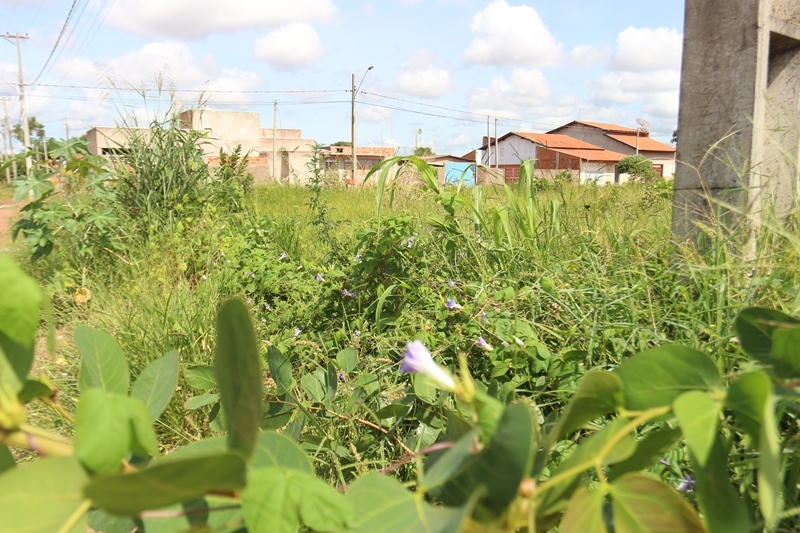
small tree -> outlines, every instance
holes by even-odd
[[[632,155],[621,160],[618,165],[618,169],[619,173],[626,173],[630,175],[632,180],[639,180],[645,182],[650,182],[655,180],[657,176],[652,166],[652,162],[643,155]]]
[[[435,155],[435,154],[431,148],[426,146],[419,146],[414,148],[413,155],[417,157],[427,157]]]

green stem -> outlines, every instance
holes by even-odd
[[[7,432],[0,431],[0,444],[5,444],[34,451],[43,456],[54,456],[56,457],[73,455],[74,451],[73,447],[68,444],[54,440],[47,436],[42,436],[40,432],[34,433],[18,430],[17,431]]]
[[[92,501],[87,499],[88,500],[84,500],[80,507],[73,513],[67,521],[58,531],[58,533],[70,533],[81,518],[88,512],[91,507]]]

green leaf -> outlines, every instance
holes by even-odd
[[[486,495],[477,502],[476,517],[482,520],[487,520],[500,516],[515,497],[522,478],[529,471],[535,449],[534,424],[530,411],[525,403],[516,403],[505,408],[500,419],[495,434],[483,450],[464,461],[459,473],[443,485],[430,492],[446,505],[456,507],[464,505],[479,486],[486,488]]]
[[[788,315],[772,309],[758,308],[753,307],[742,310],[734,321],[734,327],[743,350],[754,359],[766,364],[772,364],[773,335],[777,328],[791,328],[800,325],[800,321]]]
[[[613,521],[615,533],[705,533],[705,528],[694,510],[676,491],[658,480],[635,473],[625,475],[608,487],[612,498]]]
[[[714,443],[705,468],[701,467],[690,453],[690,459],[694,473],[695,489],[700,511],[708,528],[711,533],[745,533],[750,531],[750,521],[748,513],[736,490],[729,480],[728,471],[728,456],[724,449],[721,435],[717,433],[717,437]]]
[[[88,524],[91,529],[98,532],[107,533],[129,533],[135,530],[136,524],[129,517],[120,517],[112,515],[100,509],[96,509],[88,512]],[[151,533],[148,529],[146,533]]]
[[[552,432],[549,440],[553,443],[581,427],[585,423],[615,411],[622,403],[622,383],[619,377],[613,373],[602,371],[591,371],[584,376]]]
[[[209,366],[194,366],[187,369],[185,375],[187,384],[194,388],[205,391],[217,388],[218,386],[215,374],[213,368]]]
[[[207,405],[214,403],[218,401],[220,397],[220,393],[212,393],[208,394],[204,394],[192,397],[186,400],[184,407],[189,410],[195,410]]]
[[[418,481],[418,491],[426,492],[443,484],[454,477],[460,470],[466,459],[470,458],[475,452],[479,431],[476,427],[458,440],[455,445],[441,454],[429,457],[425,464],[423,474]]]
[[[344,372],[349,374],[355,369],[358,363],[358,357],[356,351],[352,348],[346,348],[337,353],[336,360],[337,366]]]
[[[41,307],[44,297],[36,281],[19,268],[9,256],[3,254],[0,258],[0,307],[0,333],[4,334],[7,339],[25,348],[32,348],[34,344],[35,333],[38,326]],[[12,359],[11,362],[17,372],[20,382],[26,378],[32,361],[16,361]],[[5,345],[0,345],[5,352]]]
[[[177,516],[163,517],[159,516],[155,517],[147,516],[141,518],[145,533],[244,533],[244,520],[240,508],[236,508],[237,500],[212,496],[207,496],[203,498],[197,498],[180,505],[174,505],[162,510],[162,512],[173,512]],[[132,528],[117,533],[129,533]]]
[[[121,467],[121,462],[128,450],[131,439],[131,432],[128,397],[106,392],[97,388],[90,388],[81,394],[75,418],[75,448],[77,458],[91,471],[101,473],[118,471]]]
[[[425,374],[416,374],[413,379],[414,392],[417,398],[428,404],[434,404],[438,396],[438,391],[436,387]]]
[[[292,368],[290,363],[280,350],[273,346],[268,347],[268,364],[271,376],[276,384],[276,395],[281,396],[289,393],[293,387]]]
[[[783,379],[790,379],[800,377],[800,326],[792,328],[777,328],[773,333],[773,343],[770,355],[772,365],[776,375]]]
[[[719,424],[721,405],[710,398],[706,393],[698,391],[690,391],[678,397],[673,404],[673,411],[678,420],[690,451],[700,466],[705,467],[710,452],[717,435]]]
[[[319,381],[313,374],[304,374],[301,379],[301,385],[304,391],[313,402],[320,402],[324,399],[325,395],[322,384]]]
[[[33,361],[34,355],[34,345],[25,346],[12,340],[0,331],[0,384],[4,384],[10,389],[16,392],[22,389]]]
[[[158,451],[158,447],[157,438],[151,423],[151,415],[142,401],[137,398],[129,397],[127,403],[129,420],[131,425],[131,437],[130,450],[139,455],[145,457],[149,455],[156,455]]]
[[[255,448],[248,464],[251,469],[255,469],[272,466],[313,474],[314,470],[308,456],[292,441],[283,435],[272,432],[259,433]],[[213,437],[195,442],[180,448],[163,457],[159,458],[159,462],[163,462],[190,457],[197,457],[219,453],[225,451],[225,437]]]
[[[4,533],[49,533],[65,531],[63,527],[72,520],[73,527],[65,530],[70,533],[86,533],[86,521],[85,514],[89,508],[88,503],[82,493],[82,489],[88,478],[75,457],[41,458],[24,466],[7,471],[0,476],[0,527]]]
[[[54,393],[49,386],[35,379],[27,379],[24,383],[23,388],[18,393],[18,398],[21,403],[29,403],[34,400],[41,398],[48,398]]]
[[[247,307],[239,300],[233,299],[224,303],[217,316],[217,342],[215,353],[214,367],[219,385],[221,400],[227,423],[229,448],[241,452],[247,458],[251,453],[256,441],[261,414],[262,380],[257,343]]]
[[[688,347],[674,345],[650,349],[625,360],[614,372],[622,380],[624,404],[626,409],[635,411],[671,405],[678,396],[692,390],[709,390],[719,384],[719,374],[714,362],[703,353]]]
[[[636,450],[634,454],[627,459],[612,466],[607,477],[612,481],[627,473],[641,470],[646,468],[652,464],[657,457],[662,456],[682,437],[682,431],[678,428],[673,429],[662,429],[649,432],[645,437],[636,443]]]
[[[332,403],[338,389],[338,373],[333,363],[329,361],[326,366],[325,381],[325,402]]]
[[[606,490],[598,490],[590,491],[585,487],[580,487],[571,498],[559,528],[560,533],[607,533],[603,513],[603,507],[606,494]]]
[[[79,382],[79,387],[82,393],[91,387],[99,388],[106,392],[113,392],[123,395],[127,395],[129,386],[129,371],[124,353],[115,339],[106,332],[79,325],[74,332],[74,339],[82,357],[82,361]]]
[[[463,522],[463,512],[457,509],[431,506],[405,489],[396,479],[372,472],[361,477],[351,485],[345,497],[355,511],[350,524],[351,531],[358,533],[454,533],[460,530],[458,526]]]
[[[0,474],[8,470],[16,467],[16,462],[12,454],[7,446],[0,444]]]
[[[300,525],[300,519],[297,507],[299,503],[300,495],[292,487],[290,481],[291,474],[286,473],[279,468],[269,467],[256,470],[250,473],[247,486],[242,492],[241,499],[243,513],[248,532],[253,533],[296,533]]]
[[[305,479],[301,479],[300,487],[302,494],[299,504],[299,512],[301,521],[313,531],[324,532],[336,532],[346,530],[352,515],[352,509],[349,501],[324,482],[309,475]]]
[[[758,481],[758,497],[761,510],[768,529],[772,530],[776,525],[783,506],[780,448],[774,412],[773,385],[768,375],[763,372],[752,372],[740,376],[729,388],[725,404],[736,415],[736,419],[746,430],[758,445],[759,451],[757,475]]]
[[[179,357],[177,351],[171,350],[164,356],[152,362],[143,370],[134,383],[131,390],[131,396],[141,399],[147,408],[151,421],[156,421],[168,404],[177,385],[179,366]]]
[[[142,471],[129,474],[119,474],[97,478],[86,486],[85,493],[97,506],[113,513],[125,516],[133,516],[146,509],[156,509],[179,503],[204,494],[210,491],[234,491],[242,488],[246,482],[246,465],[244,459],[237,453],[224,453],[215,455],[160,462]]]

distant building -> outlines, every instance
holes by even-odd
[[[634,155],[638,153],[651,161],[655,172],[660,176],[671,179],[674,175],[676,167],[676,148],[650,138],[648,131],[642,129],[630,128],[613,124],[583,121],[573,121],[565,125],[552,130],[547,133],[566,135],[608,150],[621,153],[627,156]]]
[[[552,180],[559,171],[568,171],[572,173],[574,182],[595,182],[600,184],[619,183],[619,178],[616,166],[626,155],[602,148],[566,135],[522,132],[510,132],[496,139],[484,137],[484,144],[475,152],[476,162],[481,165],[492,167],[503,177],[506,183],[518,181],[522,161],[535,160],[535,173],[536,177]]]
[[[352,172],[352,147],[347,145],[329,145],[322,147],[322,154],[324,158],[324,170],[329,174],[336,174],[341,182],[351,185],[361,185],[368,172],[374,167],[385,160],[395,155],[395,149],[391,147],[379,147],[357,146],[356,151],[357,170],[355,176],[355,183],[353,183]]]

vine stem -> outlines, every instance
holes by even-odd
[[[637,417],[624,426],[620,431],[609,439],[609,440],[594,457],[557,474],[545,481],[538,487],[537,494],[541,494],[559,482],[590,468],[595,467],[598,471],[602,466],[602,461],[611,451],[626,435],[651,419],[668,414],[671,410],[671,405],[658,408],[654,408],[640,412]]]
[[[74,450],[71,445],[54,439],[52,436],[40,431],[35,432],[24,430],[19,430],[8,432],[0,431],[0,444],[5,444],[34,451],[40,455],[45,456],[54,456],[56,457],[73,455]]]
[[[58,531],[58,533],[70,533],[77,524],[80,519],[90,510],[92,503],[89,499],[83,501],[79,508],[75,510],[75,511]]]

